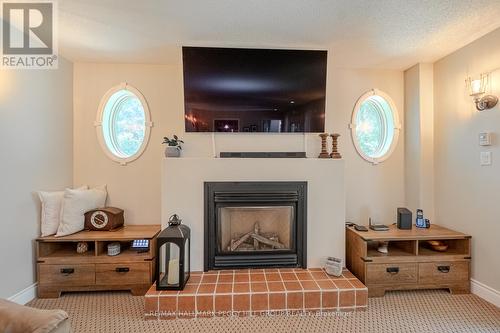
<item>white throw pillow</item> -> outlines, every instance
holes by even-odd
[[[64,195],[61,211],[61,220],[57,232],[56,237],[64,236],[78,232],[84,229],[84,215],[87,211],[105,206],[106,198],[107,196],[106,185],[101,186],[86,190],[78,190],[66,189]]]
[[[38,193],[41,203],[41,236],[43,237],[56,234],[56,233],[60,223],[60,219],[61,207],[64,195],[64,191],[56,191],[52,192],[44,191],[39,191]],[[85,185],[76,189],[83,190],[88,189],[88,186]]]

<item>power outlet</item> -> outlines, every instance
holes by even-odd
[[[488,166],[492,164],[492,153],[490,152],[480,152],[480,165],[483,166]]]

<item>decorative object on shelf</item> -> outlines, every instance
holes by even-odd
[[[88,251],[88,243],[86,242],[78,242],[77,245],[77,253],[82,254]]]
[[[472,97],[478,111],[482,111],[493,108],[498,102],[498,97],[491,95],[485,95],[486,89],[489,82],[490,77],[489,73],[483,73],[476,79],[469,77],[466,80],[466,84],[469,91],[469,95]]]
[[[321,152],[318,157],[319,158],[329,158],[330,156],[327,150],[327,139],[329,135],[328,133],[322,133],[318,135],[321,139]]]
[[[113,207],[104,207],[102,208],[94,209],[89,211],[85,213],[85,229],[89,230],[100,231],[107,231],[121,227],[124,225],[124,210],[119,208]]]
[[[430,246],[432,250],[440,252],[446,252],[449,246],[442,241],[438,240],[430,240],[432,241],[427,241],[427,242]]]
[[[172,139],[167,138],[169,137],[164,137],[164,140],[162,144],[166,144],[165,155],[167,157],[180,157],[180,153],[182,149],[181,143],[182,145],[184,142],[183,140],[179,139],[177,135],[173,135]]]
[[[383,241],[379,242],[379,247],[378,245],[377,251],[384,254],[388,254],[388,248],[389,242],[387,241]]]
[[[107,246],[107,252],[108,256],[115,256],[121,253],[121,246],[119,242],[112,242],[114,243],[109,243]]]
[[[182,221],[176,213],[169,217],[168,226],[157,236],[156,261],[156,290],[182,290],[189,279],[190,273],[190,228],[182,224]]]
[[[325,269],[326,273],[333,276],[337,276],[337,277],[342,275],[343,260],[341,258],[329,257],[328,257],[326,262],[325,265]]]
[[[338,159],[342,158],[341,154],[338,151],[338,138],[340,135],[341,134],[334,133],[329,136],[332,137],[332,152],[330,155],[330,157],[334,159]]]

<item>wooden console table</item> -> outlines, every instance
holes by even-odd
[[[127,290],[131,290],[133,295],[144,295],[153,282],[153,278],[155,270],[155,247],[156,237],[160,230],[160,225],[128,225],[114,231],[83,231],[63,237],[48,236],[36,239],[38,294],[38,298],[58,298],[63,291]],[[149,249],[143,252],[139,252],[130,248],[131,241],[137,239],[150,239]],[[120,254],[113,256],[107,256],[107,244],[118,241],[121,246]],[[76,252],[77,242],[87,242],[89,248],[87,252],[80,254]]]
[[[421,229],[414,227],[410,230],[401,230],[392,224],[389,231],[373,231],[363,232],[357,231],[352,227],[346,227],[346,267],[368,287],[368,293],[370,297],[383,296],[387,290],[419,289],[431,289],[444,288],[449,289],[451,293],[470,293],[470,263],[471,259],[470,246],[471,236],[433,224],[429,229]],[[430,249],[426,240],[440,240],[449,246],[446,252],[438,252]],[[377,251],[379,241],[389,241],[388,253],[384,254]]]

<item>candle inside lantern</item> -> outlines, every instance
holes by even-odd
[[[169,285],[177,285],[179,282],[179,259],[171,259],[169,262],[168,275],[168,279],[167,281]]]

